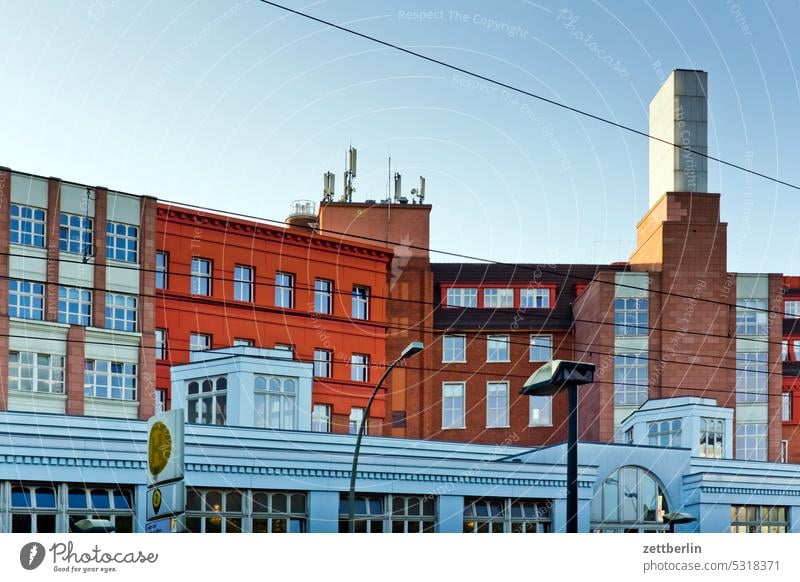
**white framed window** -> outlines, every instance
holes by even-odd
[[[364,415],[365,410],[362,408],[352,407],[349,419],[348,432],[353,435],[358,434],[362,423],[365,423],[364,430],[364,434],[368,435],[368,423],[366,423]]]
[[[10,533],[56,533],[57,516],[59,512],[57,502],[58,488],[48,485],[41,485],[13,484],[10,491],[9,507],[10,511]]]
[[[353,510],[355,533],[370,533],[374,534],[389,533],[432,533],[436,531],[436,498],[432,496],[414,496],[393,494],[383,495],[355,495]],[[339,514],[339,533],[349,532],[349,496],[345,493],[340,495]]]
[[[529,426],[552,426],[552,395],[545,396],[529,396]]]
[[[646,298],[617,298],[614,302],[614,306],[615,336],[645,336],[649,335],[648,321],[649,321],[649,300]]]
[[[234,300],[245,302],[252,302],[254,297],[253,290],[254,277],[253,276],[254,272],[252,266],[239,265],[234,266]]]
[[[155,406],[155,410],[156,414],[167,411],[166,410],[167,394],[167,390],[162,388],[156,388],[154,392]]]
[[[514,290],[505,288],[487,288],[483,290],[483,308],[514,308]]]
[[[124,533],[132,533],[134,521],[134,495],[132,489],[99,487],[95,486],[86,487],[76,484],[69,484],[66,501],[69,526],[68,531],[74,532],[76,523],[89,517],[107,519],[114,525],[115,532]]]
[[[787,340],[783,340],[781,344],[782,348],[781,353],[781,361],[784,362],[789,361],[788,354],[789,356],[789,341]]]
[[[93,255],[92,244],[93,246],[93,219],[86,217],[64,213],[60,213],[59,246],[60,251],[88,256]]]
[[[783,392],[782,395],[782,421],[792,421],[792,392]]]
[[[252,339],[240,338],[234,338],[233,341],[233,346],[239,346],[252,347],[254,346],[254,342]]]
[[[701,417],[699,457],[707,458],[724,458],[724,441],[725,435],[724,433],[725,423],[723,419]]]
[[[331,350],[319,349],[315,349],[314,354],[314,376],[322,378],[329,378],[332,374],[332,365],[333,353]]]
[[[765,299],[737,299],[736,322],[736,331],[737,335],[768,335],[769,330],[768,321],[768,301]]]
[[[648,398],[648,361],[645,353],[639,352],[617,354],[614,358],[615,366],[614,371],[615,387],[615,404],[622,405],[642,405]]]
[[[46,211],[40,208],[17,204],[11,204],[10,211],[9,234],[9,239],[10,243],[28,246],[40,247],[44,247],[45,243],[46,221]]]
[[[256,427],[286,430],[295,430],[297,423],[297,408],[298,382],[296,378],[256,376],[255,381],[255,397]]]
[[[105,320],[105,328],[120,331],[135,332],[137,327],[137,300],[135,296],[111,293],[106,293]]]
[[[351,357],[351,380],[361,382],[367,382],[369,379],[369,355],[353,353]]]
[[[452,307],[477,308],[477,288],[448,288],[446,292],[446,306]]]
[[[245,515],[243,498],[245,492],[239,490],[211,489],[202,489],[191,487],[186,487],[186,528],[189,533],[241,533],[243,529],[243,522]]]
[[[789,463],[788,440],[781,440],[780,462],[785,463]]]
[[[550,308],[550,288],[526,288],[520,290],[520,308]]]
[[[138,227],[122,223],[109,221],[108,220],[106,228],[106,258],[119,261],[136,263],[138,260]]]
[[[367,320],[369,317],[369,288],[365,286],[357,285],[353,287],[352,294],[352,319]]]
[[[76,325],[87,326],[91,325],[92,301],[92,290],[60,286],[58,290],[58,322]]]
[[[187,421],[191,424],[198,424],[222,426],[226,424],[227,410],[227,380],[225,376],[193,380],[187,383]]]
[[[682,443],[682,423],[680,419],[669,419],[648,423],[648,443],[650,446],[663,447],[680,447]]]
[[[156,359],[161,360],[166,360],[168,355],[167,350],[167,330],[158,328],[155,331],[155,337]]]
[[[42,320],[44,312],[44,284],[33,281],[14,279],[9,279],[8,284],[8,315],[11,317],[36,320]]]
[[[212,293],[212,264],[210,260],[202,258],[194,257],[191,263],[191,295],[197,295],[210,296]]]
[[[273,349],[285,351],[290,352],[294,357],[294,346],[290,344],[276,343]]]
[[[768,382],[768,352],[757,352],[751,353],[741,352],[736,354],[736,384],[737,402],[767,402]]]
[[[155,285],[156,289],[168,289],[169,258],[169,254],[164,251],[157,251],[156,256],[156,262]]]
[[[314,432],[330,432],[331,424],[331,409],[330,405],[324,404],[314,404],[312,409],[311,430]]]
[[[277,307],[290,308],[294,308],[294,275],[282,272],[277,272],[275,280],[275,304]]]
[[[118,400],[132,401],[136,400],[136,387],[137,383],[136,372],[137,368],[136,364],[101,360],[85,360],[85,396]]]
[[[190,333],[190,351],[202,351],[206,350],[211,349],[211,336],[207,334],[197,333]]]
[[[509,390],[509,386],[508,382],[503,381],[501,382],[487,382],[486,411],[486,424],[487,428],[494,427],[508,427]]]
[[[462,335],[446,335],[442,337],[442,359],[443,363],[461,363],[466,362],[466,337]]]
[[[507,335],[489,335],[487,338],[487,362],[510,362],[510,337]]]
[[[800,318],[800,300],[785,300],[784,305],[785,318]]]
[[[302,533],[306,531],[306,524],[308,516],[306,493],[300,492],[252,491],[252,533]]]
[[[767,461],[767,423],[742,423],[736,425],[736,458],[742,460]]]
[[[314,290],[314,312],[322,314],[332,314],[332,300],[333,282],[328,280],[320,279],[315,279]]]
[[[550,335],[530,335],[530,342],[529,361],[534,362],[545,362],[553,360],[553,337]]]
[[[731,533],[789,533],[789,508],[781,506],[735,505],[731,505],[731,525],[730,529]]]
[[[552,500],[538,499],[513,499],[494,497],[473,498],[465,497],[464,501],[463,518],[463,533],[548,533],[552,531]]]
[[[442,386],[442,428],[446,429],[465,428],[465,384],[462,382],[445,382]]]
[[[11,351],[8,357],[8,389],[12,390],[58,394],[64,394],[64,357],[59,355],[44,354],[40,353]]]

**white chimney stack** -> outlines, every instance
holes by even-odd
[[[703,71],[676,69],[669,76],[650,103],[649,112],[649,135],[703,154],[707,154],[707,73]],[[707,159],[700,155],[684,151],[677,147],[651,139],[649,145],[649,185],[651,206],[666,192],[707,192]]]

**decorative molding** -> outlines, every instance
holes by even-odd
[[[144,461],[113,459],[101,459],[44,456],[30,455],[0,455],[0,464],[25,465],[35,465],[65,467],[99,468],[120,469],[141,469],[143,472],[146,468],[146,462]]]

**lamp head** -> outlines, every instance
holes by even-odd
[[[424,349],[424,344],[419,341],[415,341],[408,344],[403,350],[400,355],[399,360],[404,360],[418,353]]]
[[[591,363],[563,360],[553,360],[543,365],[530,376],[521,389],[520,393],[524,395],[547,395],[556,393],[569,384],[581,385],[594,382],[595,365]]]

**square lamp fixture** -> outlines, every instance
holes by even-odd
[[[571,384],[580,385],[594,382],[595,365],[591,363],[563,360],[554,360],[545,364],[533,373],[525,383],[520,391],[521,395],[551,395]]]

